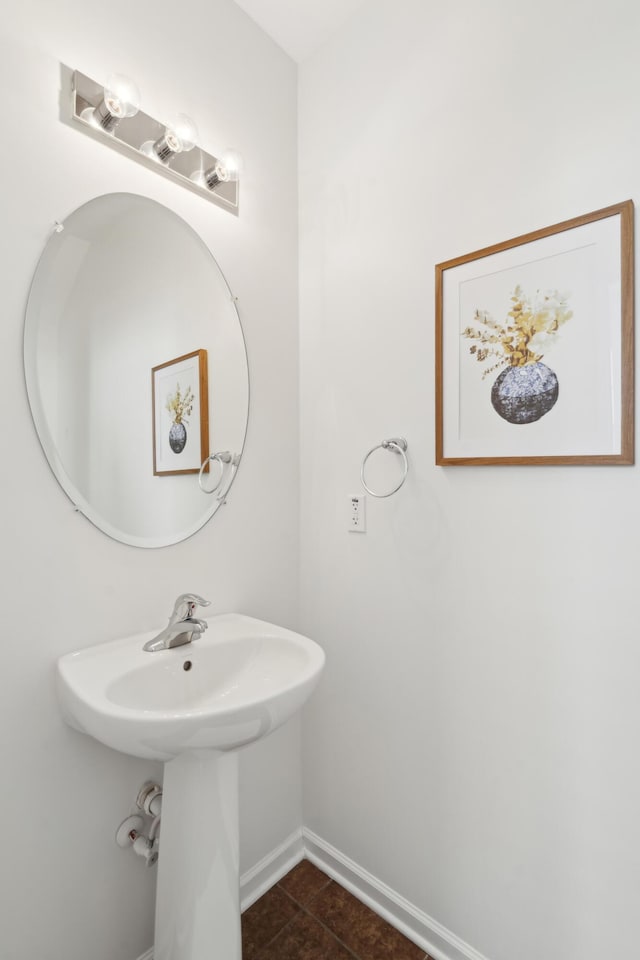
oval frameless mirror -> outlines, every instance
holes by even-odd
[[[224,500],[244,444],[248,417],[249,385],[245,343],[235,303],[220,268],[199,236],[176,214],[151,199],[131,194],[113,194],[95,198],[73,212],[51,237],[38,263],[28,300],[25,324],[25,374],[33,418],[43,449],[54,474],[76,507],[101,530],[121,542],[142,547],[160,547],[186,539],[205,524]],[[217,490],[208,496],[199,485],[200,466],[206,455],[225,454],[205,467],[201,486]]]

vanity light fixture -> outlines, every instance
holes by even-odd
[[[241,172],[241,159],[237,151],[229,150],[217,157],[200,148],[195,121],[181,113],[169,124],[161,123],[139,109],[140,95],[134,82],[120,74],[112,74],[104,86],[78,71],[73,71],[62,65],[63,90],[70,90],[70,113],[66,113],[64,95],[62,99],[62,120],[81,127],[84,132],[204,197],[215,204],[237,214],[239,206],[239,179]]]

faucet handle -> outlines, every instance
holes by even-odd
[[[175,602],[171,620],[191,618],[195,610],[196,606],[206,606],[210,605],[210,601],[204,599],[198,595],[190,593],[179,595]]]

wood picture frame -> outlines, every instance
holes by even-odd
[[[436,265],[436,465],[525,465],[634,464],[634,303],[633,202],[629,200],[515,238]]]
[[[167,476],[185,474],[198,474],[202,464],[209,456],[209,415],[207,350],[199,349],[153,367],[151,372],[152,390],[153,470],[154,476]],[[208,472],[208,463],[203,472]]]

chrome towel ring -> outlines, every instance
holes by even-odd
[[[406,439],[401,437],[384,440],[369,451],[364,458],[361,469],[361,483],[367,493],[376,498],[385,498],[394,494],[401,488],[405,481],[408,473],[408,459],[406,453],[408,446]],[[365,480],[365,467],[368,459],[377,449],[385,449],[399,455],[403,458],[403,473],[399,483],[391,491],[384,493],[377,493],[370,489]]]

